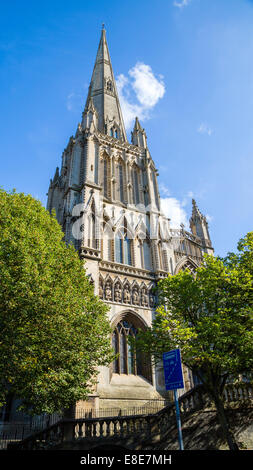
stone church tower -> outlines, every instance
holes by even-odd
[[[162,369],[153,370],[149,360],[143,356],[135,357],[127,343],[127,336],[136,334],[137,329],[150,327],[155,310],[155,296],[152,290],[158,280],[187,267],[194,271],[201,262],[203,253],[213,253],[206,218],[201,214],[194,200],[190,222],[191,234],[182,227],[176,230],[170,229],[170,221],[161,212],[156,167],[148,149],[146,134],[137,117],[131,136],[131,143],[128,143],[104,28],[103,28],[82,119],[77,128],[75,136],[71,136],[62,156],[61,171],[57,168],[48,192],[48,211],[55,209],[58,221],[63,227],[66,243],[72,242],[79,252],[96,293],[110,307],[109,318],[113,329],[112,344],[120,357],[108,368],[101,368],[97,387],[90,399],[90,406],[105,408],[123,408],[139,406],[151,400],[166,396]],[[192,376],[185,370],[186,389],[192,386]]]

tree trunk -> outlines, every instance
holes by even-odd
[[[217,411],[218,418],[224,435],[224,437],[226,440],[230,450],[236,451],[240,450],[236,442],[232,432],[230,431],[222,399],[221,398],[217,393],[213,397]]]

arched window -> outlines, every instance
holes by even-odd
[[[158,244],[159,261],[159,269],[164,270],[165,268],[164,251],[162,247],[162,243],[160,241]]]
[[[104,197],[109,198],[111,197],[111,183],[110,166],[110,162],[109,158],[105,155],[103,161],[103,177],[101,182],[102,184]]]
[[[115,237],[115,261],[118,263],[122,263],[123,265],[123,240],[121,234],[118,232]]]
[[[119,163],[118,168],[118,188],[119,200],[122,202],[124,202],[124,182],[123,169],[123,165],[120,161]]]
[[[123,250],[124,260],[124,264],[131,265],[132,265],[131,248],[131,241],[126,235],[124,239],[123,245],[124,249]]]
[[[96,231],[96,220],[94,206],[92,207],[92,211],[89,216],[88,221],[89,219],[88,226],[88,246],[92,248],[97,248]]]
[[[110,130],[110,133],[111,137],[114,137],[114,131],[112,127]]]
[[[117,232],[115,236],[115,262],[128,265],[132,265],[132,241],[128,236],[127,232],[126,221],[124,221],[124,226],[120,228]]]
[[[144,269],[149,270],[153,269],[152,268],[152,261],[151,252],[151,248],[150,244],[148,240],[144,240],[143,243],[143,265]]]
[[[118,139],[118,130],[116,128],[115,133],[115,138]]]
[[[72,164],[71,173],[71,177],[70,184],[73,185],[79,185],[80,174],[81,156],[81,147],[78,145],[76,145],[73,151],[72,157],[72,161],[71,166]]]
[[[135,337],[138,333],[138,321],[135,322],[131,315],[126,315],[115,327],[112,337],[112,346],[115,353],[119,356],[114,361],[112,371],[118,374],[127,374],[140,375],[144,377],[149,381],[152,382],[151,362],[149,357],[143,353],[135,350],[128,341],[129,337]]]
[[[112,89],[113,89],[111,80],[108,80],[107,83],[107,89],[108,91],[112,91]]]
[[[159,209],[159,199],[158,194],[157,183],[156,176],[154,171],[152,171],[153,188],[154,189],[155,201],[157,209]]]
[[[139,177],[137,168],[133,168],[132,173],[133,188],[134,198],[134,202],[136,205],[140,203],[139,188]]]
[[[113,373],[126,374],[134,374],[136,375],[141,373],[139,361],[137,356],[128,342],[128,336],[135,337],[138,331],[133,325],[133,324],[125,320],[120,321],[114,331],[112,341],[113,347],[116,354],[119,354],[119,357],[114,361],[113,368]]]

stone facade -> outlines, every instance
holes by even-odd
[[[131,143],[127,139],[104,29],[103,28],[84,112],[75,135],[70,137],[69,142],[62,155],[61,171],[57,168],[48,192],[48,211],[55,209],[58,221],[63,227],[66,243],[72,242],[79,252],[97,295],[110,305],[109,319],[116,332],[112,339],[115,349],[119,354],[119,360],[109,368],[101,368],[98,383],[90,402],[97,407],[131,407],[165,395],[162,369],[154,370],[147,358],[136,358],[127,345],[126,336],[151,325],[155,310],[156,299],[153,290],[158,280],[187,267],[193,271],[199,266],[204,252],[213,253],[206,219],[200,212],[194,200],[190,224],[191,232],[186,231],[182,225],[177,231],[170,228],[170,221],[161,213],[156,167],[148,149],[146,133],[136,117]],[[191,388],[192,377],[185,370],[186,388]]]

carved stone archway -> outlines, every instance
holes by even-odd
[[[129,335],[135,337],[138,333],[138,330],[142,330],[146,329],[148,325],[146,323],[137,313],[131,310],[124,310],[114,318],[111,325],[113,330],[112,339],[112,346],[118,356],[111,366],[111,374],[117,374],[138,375],[143,377],[151,383],[152,383],[152,374],[151,359],[144,353],[134,350],[129,344],[127,340]]]
[[[188,257],[185,256],[178,262],[175,268],[174,274],[179,274],[177,273],[181,270],[189,269],[192,273],[195,273],[196,270],[199,266],[192,258]]]

